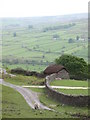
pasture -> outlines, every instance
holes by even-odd
[[[83,15],[85,17],[81,17],[82,15],[78,14],[80,15],[75,15],[63,16],[45,17],[23,18],[2,18],[3,19],[2,26],[0,26],[0,36],[2,36],[2,40],[0,40],[0,47],[2,47],[2,51],[0,51],[1,56],[0,57],[0,66],[4,68],[9,68],[8,70],[19,67],[32,71],[36,71],[40,72],[44,70],[48,65],[54,63],[55,59],[59,57],[63,54],[70,54],[84,58],[88,63],[88,18]],[[56,112],[44,110],[32,110],[20,94],[11,88],[3,86],[2,87],[2,95],[3,93],[2,100],[2,114],[3,118],[57,118],[76,118],[79,116],[82,118],[88,116],[88,108],[86,107],[75,107],[64,105],[61,104],[56,101],[48,96],[46,93],[46,89],[39,88],[27,88],[39,93],[38,94],[40,101],[40,102],[49,107],[55,110]],[[3,76],[5,81],[13,84],[22,86],[23,85],[43,85],[46,79],[42,79],[31,76],[16,75],[16,76],[12,78],[7,75],[6,75],[4,76]],[[84,87],[88,87],[88,82],[86,81],[82,81],[66,80],[60,81],[56,80],[52,82],[51,81],[51,85],[60,86]],[[62,91],[63,93],[70,94],[76,94],[74,95],[82,94],[87,95],[87,91],[68,90],[58,89],[58,91]],[[0,20],[1,23],[1,18]]]
[[[75,80],[55,80],[51,82],[50,85],[55,86],[60,86],[73,87],[89,87],[89,81],[85,81]],[[74,95],[90,95],[89,93],[89,89],[67,89],[61,88],[59,89],[54,89],[57,90],[59,92],[61,92],[65,94]]]
[[[40,102],[41,102],[51,108],[55,109],[58,112],[54,112],[45,110],[32,110],[27,104],[21,95],[17,92],[11,88],[3,86],[2,87],[2,91],[3,95],[2,100],[3,100],[2,105],[2,117],[5,118],[49,118],[47,117],[52,118],[77,118],[78,113],[81,117],[82,118],[83,116],[87,116],[88,114],[88,108],[86,107],[75,107],[63,105],[55,101],[50,98],[45,94],[45,90],[43,89],[42,88],[40,92],[39,90],[39,94]],[[37,91],[36,89],[35,91]]]
[[[10,78],[12,77],[4,76],[4,80],[7,82],[11,83],[12,84],[23,86],[27,86],[34,85],[38,86],[39,84],[39,86],[44,85],[45,81],[44,77],[42,80],[42,78],[38,78],[33,76],[27,76],[19,75],[15,75],[17,76]],[[51,82],[50,85],[53,86],[59,86],[74,87],[89,87],[89,81],[85,81],[83,80],[84,81],[80,80],[55,80]],[[88,95],[89,94],[88,89],[71,89],[57,88],[59,89],[55,88],[57,91],[62,92],[66,94],[77,95]],[[35,89],[37,93],[38,92],[40,91],[41,93],[41,88],[36,89],[38,88],[29,88],[35,91]]]
[[[63,86],[76,87],[88,87],[89,81],[86,81],[82,80],[84,81],[80,80],[55,80],[51,82],[50,85],[55,86]]]
[[[59,92],[70,95],[79,96],[77,95],[82,95],[86,96],[90,95],[88,91],[88,89],[54,89],[57,90]]]
[[[8,19],[3,20],[2,42],[2,65],[5,67],[9,67],[10,69],[12,68],[21,67],[28,70],[42,71],[50,64],[54,63],[54,61],[55,59],[63,54],[70,54],[84,58],[87,62],[88,60],[88,51],[87,26],[87,18],[77,19],[69,21],[67,19],[62,22],[58,20],[56,17],[52,23],[52,19],[53,18],[49,18],[45,17],[51,21],[51,22],[48,22],[48,20],[44,21],[44,18],[38,18],[40,20],[37,20],[37,18],[32,18],[33,19],[27,18],[29,19],[23,18],[19,19],[19,20],[14,18]],[[73,41],[69,43],[69,41],[70,37]],[[79,36],[79,38],[77,41],[77,36]],[[58,36],[58,38],[53,37],[55,36]],[[48,31],[44,31],[45,28]],[[56,21],[57,19],[57,23]]]

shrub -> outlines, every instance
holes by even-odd
[[[89,76],[88,73],[89,75],[88,70],[88,65],[84,60],[83,58],[75,57],[77,56],[67,55],[62,55],[62,56],[55,60],[56,64],[60,64],[66,67],[70,74],[71,78],[77,79],[75,78],[82,79],[80,78],[85,79],[86,78],[87,80]]]

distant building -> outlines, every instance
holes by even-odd
[[[44,73],[46,76],[51,74],[56,73],[56,78],[63,79],[69,79],[69,73],[64,66],[60,65],[53,64],[55,65],[51,65],[47,67],[44,71]]]

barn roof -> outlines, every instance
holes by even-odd
[[[55,65],[51,65],[47,67],[44,71],[44,74],[49,74],[47,75],[51,74],[56,73],[62,70],[63,69],[65,69],[67,71],[65,67],[61,65],[59,65],[53,64]]]

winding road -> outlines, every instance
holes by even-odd
[[[45,106],[41,103],[40,102],[38,96],[39,95],[35,92],[34,92],[31,90],[27,88],[24,88],[20,86],[14,85],[10,83],[6,82],[2,79],[0,79],[0,84],[2,84],[2,85],[10,87],[19,92],[24,98],[28,104],[33,110],[36,103],[37,104],[39,108],[40,109],[53,110],[51,109],[46,106]]]

